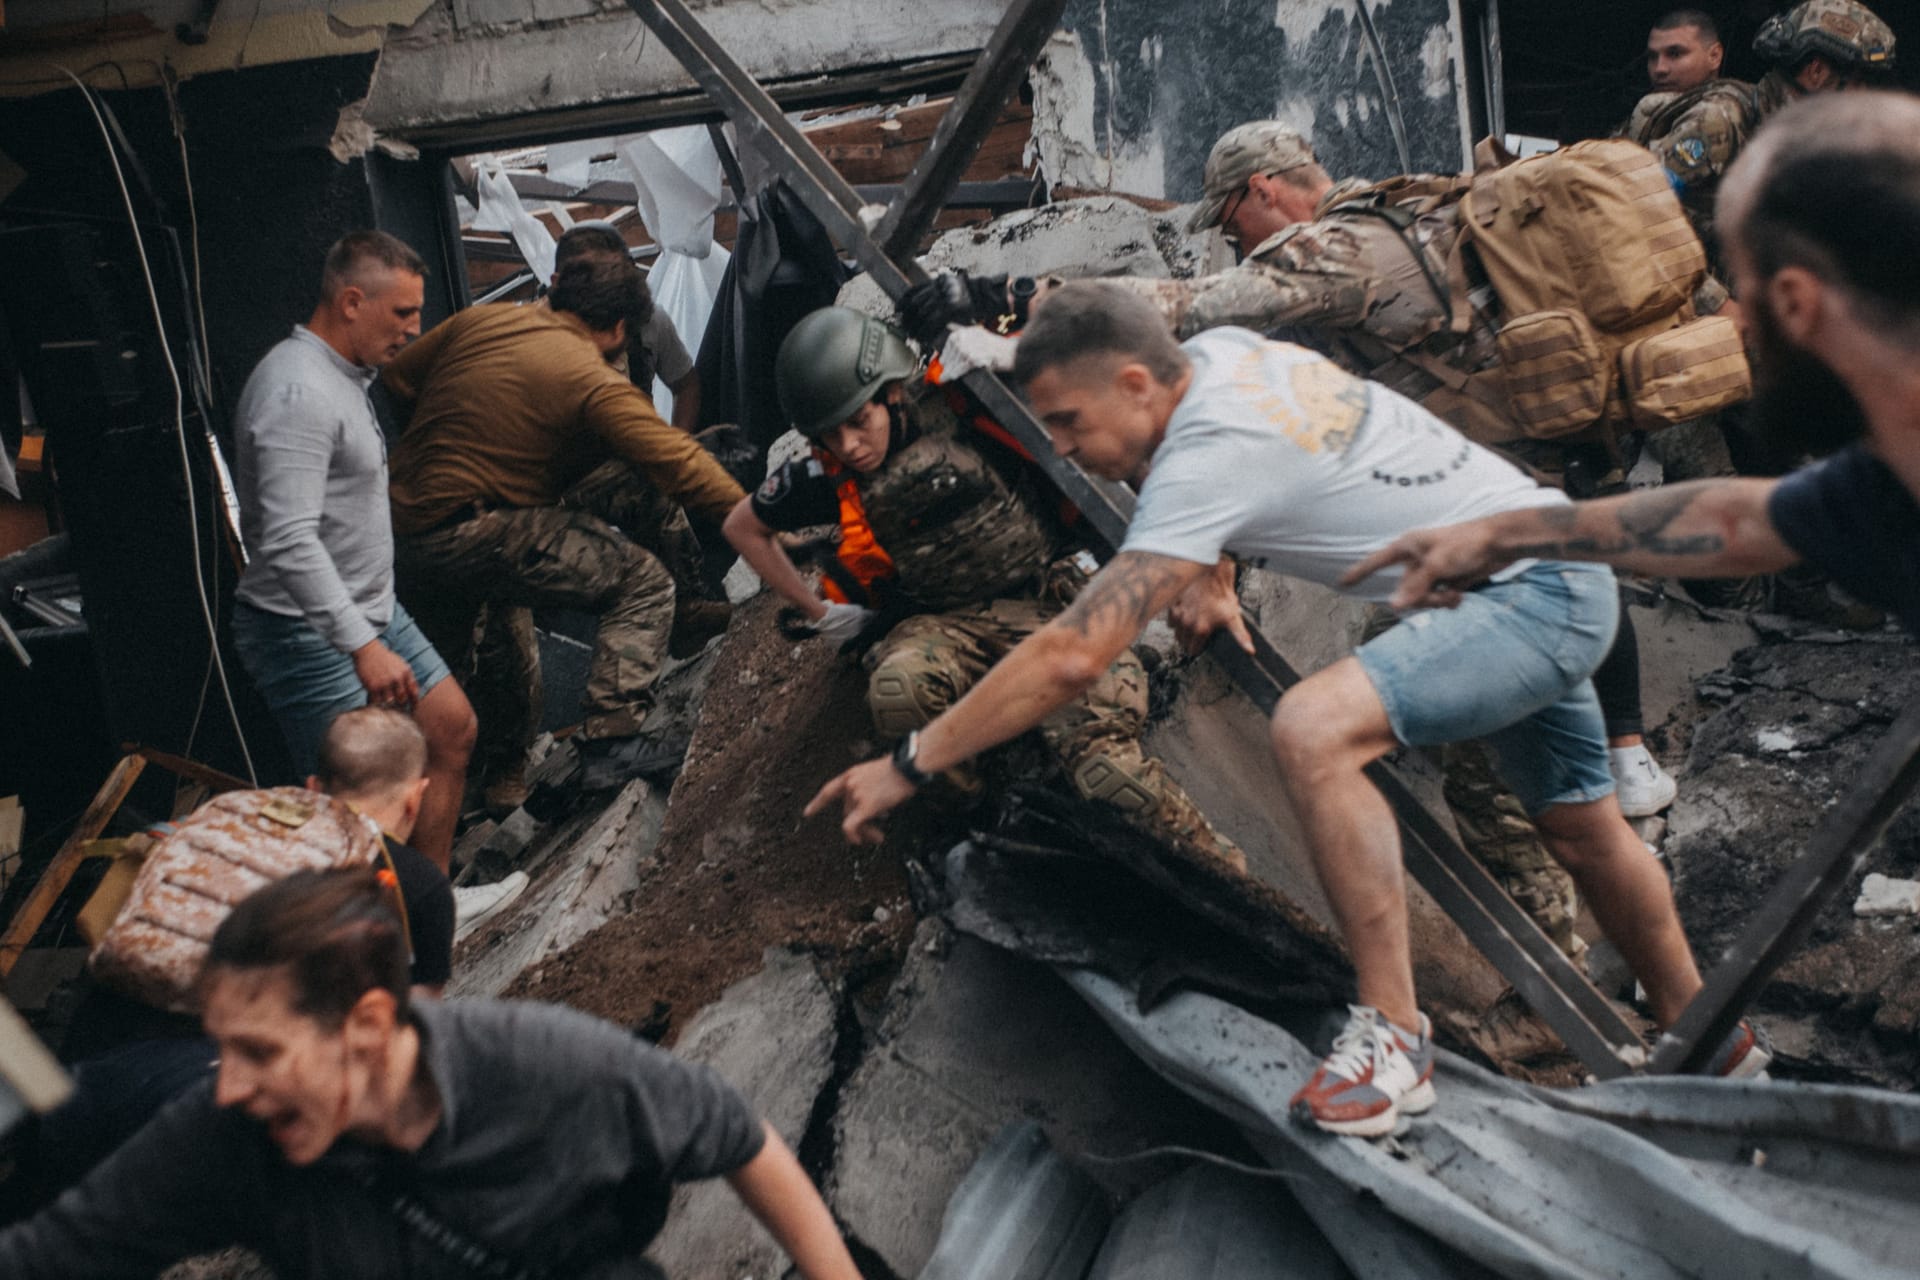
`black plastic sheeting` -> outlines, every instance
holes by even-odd
[[[944,859],[937,900],[930,903],[955,927],[1010,951],[1046,963],[1094,966],[1128,985],[1146,1008],[1176,989],[1195,988],[1224,992],[1263,1008],[1289,1004],[1319,1008],[1345,1002],[1351,993],[1351,967],[1326,932],[1266,885],[1221,867],[1183,859],[1119,820],[1041,787],[1021,786],[1009,790],[998,829],[955,847]]]
[[[740,207],[736,245],[696,359],[702,390],[702,426],[726,423],[740,425],[762,453],[789,428],[774,388],[774,362],[780,343],[799,320],[816,309],[832,304],[849,273],[824,229],[784,183],[774,182]]]

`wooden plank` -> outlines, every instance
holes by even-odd
[[[250,789],[255,784],[188,758],[145,745],[129,743],[122,746],[124,753],[141,755],[147,762],[158,765],[186,780],[201,784],[214,793]]]
[[[117,764],[39,880],[0,938],[0,978],[4,978],[13,968],[85,858],[88,843],[102,833],[139,778],[148,761],[136,754],[129,754]]]

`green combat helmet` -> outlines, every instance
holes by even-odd
[[[1786,13],[1769,18],[1754,39],[1754,51],[1778,67],[1793,69],[1812,55],[1823,55],[1839,68],[1854,75],[1890,71],[1894,65],[1895,37],[1890,27],[1863,5],[1851,0],[1806,0]]]
[[[775,378],[780,405],[794,429],[814,441],[849,419],[887,383],[911,377],[918,367],[918,358],[897,331],[879,319],[848,307],[832,306],[809,313],[787,334],[776,357]]]

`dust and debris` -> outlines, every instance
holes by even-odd
[[[507,994],[564,1002],[627,1026],[652,1021],[670,1039],[686,1021],[732,983],[756,971],[768,946],[791,945],[813,953],[830,977],[890,970],[898,961],[913,927],[911,913],[898,909],[908,894],[900,853],[913,848],[928,819],[918,806],[895,818],[887,844],[873,849],[848,846],[834,821],[801,819],[804,803],[832,775],[873,752],[861,671],[820,644],[792,645],[772,624],[778,601],[768,592],[740,609],[718,655],[687,762],[674,786],[651,864],[631,897],[632,908],[521,978]]]

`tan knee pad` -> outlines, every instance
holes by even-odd
[[[1072,770],[1071,777],[1076,790],[1085,798],[1106,803],[1123,814],[1136,815],[1152,811],[1159,803],[1158,789],[1150,779],[1136,775],[1124,768],[1121,763],[1105,755],[1095,754],[1084,759]]]
[[[876,730],[883,736],[896,738],[928,724],[941,709],[927,704],[921,683],[907,673],[883,667],[870,676],[867,702]]]

